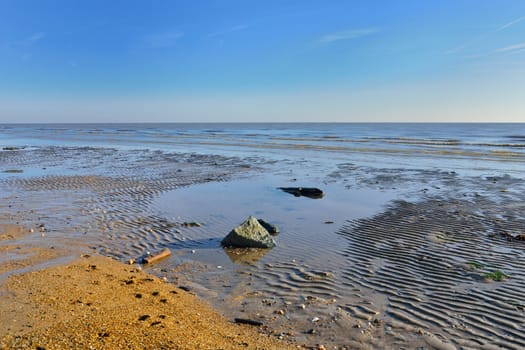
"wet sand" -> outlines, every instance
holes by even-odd
[[[523,239],[525,190],[522,180],[499,174],[483,177],[462,176],[448,170],[367,168],[342,163],[325,170],[308,161],[267,162],[262,159],[247,159],[140,151],[121,151],[109,149],[53,147],[0,154],[1,164],[21,172],[4,174],[0,182],[2,193],[0,224],[15,224],[2,233],[0,268],[3,294],[9,296],[1,308],[17,305],[7,288],[20,288],[17,293],[32,301],[23,314],[31,315],[31,307],[53,316],[58,305],[87,334],[70,334],[67,341],[118,341],[117,332],[82,328],[77,308],[84,311],[86,302],[103,308],[104,290],[99,298],[84,294],[68,302],[50,302],[65,284],[58,279],[42,300],[28,295],[43,287],[39,279],[27,276],[74,276],[67,269],[83,275],[87,285],[106,284],[128,296],[120,302],[142,308],[144,299],[155,306],[154,290],[164,286],[163,294],[184,287],[208,302],[226,316],[225,329],[232,326],[227,320],[239,317],[261,320],[265,334],[314,348],[321,344],[328,348],[392,349],[421,347],[431,349],[524,348],[525,316],[521,293],[525,280]],[[223,251],[218,241],[250,212],[280,225],[277,247],[269,251]],[[168,246],[174,255],[144,270],[171,283],[155,282],[125,284],[137,266],[118,265],[97,256],[102,254],[122,262]],[[274,190],[277,186],[294,186],[299,184],[325,188],[327,196],[321,200],[301,199]],[[138,330],[140,338],[162,314],[153,309],[140,315],[134,310],[123,333]],[[19,333],[23,337],[6,339],[11,342],[46,338],[44,325],[23,328],[27,318],[3,335]],[[126,326],[118,320],[100,320],[106,326]],[[220,338],[227,333],[218,333],[218,339],[235,348],[238,343]],[[502,281],[492,281],[490,273],[503,272]],[[95,257],[76,260],[85,252]],[[203,223],[198,227],[184,224],[193,221]],[[16,280],[25,282],[14,286]]]

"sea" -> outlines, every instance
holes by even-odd
[[[2,143],[17,146],[67,146],[108,147],[126,149],[144,149],[203,154],[216,154],[232,156],[263,156],[277,160],[290,157],[315,159],[331,162],[345,160],[361,165],[380,165],[384,167],[427,167],[446,166],[462,172],[481,173],[495,170],[508,172],[518,175],[524,170],[525,150],[525,124],[519,123],[161,123],[141,123],[129,124],[0,124],[0,139]]]

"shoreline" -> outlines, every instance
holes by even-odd
[[[161,349],[219,349],[276,349],[297,348],[260,332],[260,328],[234,324],[219,314],[206,303],[190,293],[145,272],[137,265],[126,265],[106,257],[85,254],[72,262],[9,276],[0,283],[0,349],[14,349],[26,347],[40,349],[88,348],[97,349],[128,348]]]

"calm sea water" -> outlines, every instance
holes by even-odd
[[[338,162],[347,161],[360,165],[388,167],[444,167],[466,172],[480,172],[499,171],[519,175],[525,168],[525,124],[439,124],[385,123],[377,124],[359,123],[176,123],[152,124],[22,124],[0,125],[0,141],[1,145],[26,146],[82,146],[133,149],[151,149],[167,151],[246,156],[260,155],[268,158],[283,159],[291,158],[316,160],[320,162]]]

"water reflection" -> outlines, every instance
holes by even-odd
[[[224,251],[233,263],[238,264],[250,265],[254,265],[270,251],[270,249],[252,248],[224,248]]]

